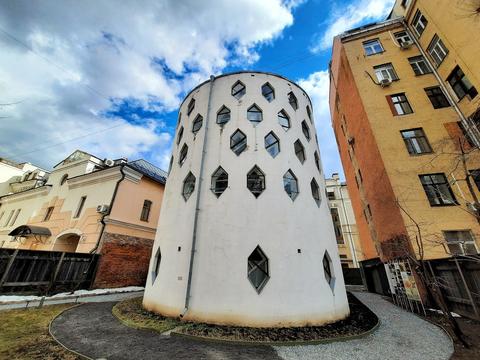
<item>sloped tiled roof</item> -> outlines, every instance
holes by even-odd
[[[137,160],[133,161],[127,163],[128,166],[157,181],[165,185],[168,174],[164,171],[158,167],[142,159]]]

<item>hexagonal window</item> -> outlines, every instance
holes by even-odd
[[[298,181],[296,177],[292,171],[290,170],[289,170],[284,174],[283,178],[284,188],[289,197],[293,200],[295,200],[299,193],[298,185]]]
[[[221,106],[223,107],[217,112],[217,118],[216,120],[217,124],[222,125],[226,124],[230,119],[230,115],[231,115],[230,109],[225,106]]]
[[[182,195],[186,202],[194,191],[196,179],[194,175],[190,172],[189,173],[186,177],[183,183],[182,194]]]
[[[306,159],[304,146],[303,145],[300,140],[297,139],[294,144],[294,146],[295,154],[302,164],[304,163]]]
[[[273,87],[267,82],[262,87],[262,94],[267,101],[270,102],[274,100],[275,99],[275,95]]]
[[[273,131],[270,132],[270,133],[266,135],[264,139],[265,141],[265,147],[268,153],[275,159],[276,155],[280,152],[280,145],[278,137],[275,135]]]
[[[184,144],[180,152],[178,162],[180,166],[181,167],[185,161],[188,153],[188,146],[185,144]]]
[[[314,158],[315,164],[320,173],[321,173],[320,162],[320,160],[319,155],[317,151],[315,151],[314,154]]]
[[[248,264],[247,271],[247,275],[250,282],[256,291],[260,293],[268,281],[270,276],[269,275],[269,268],[268,259],[262,250],[258,245],[253,252],[249,255],[247,263]]]
[[[265,190],[265,174],[255,165],[249,172],[247,175],[247,187],[252,193],[256,198]]]
[[[180,141],[181,142],[183,135],[184,131],[184,127],[182,125],[178,132],[176,144],[179,145]]]
[[[233,152],[238,156],[239,155],[246,149],[247,145],[247,138],[246,136],[241,130],[237,129],[232,135],[230,138],[230,147]]]
[[[155,254],[153,264],[151,277],[152,279],[152,284],[154,283],[159,273],[159,271],[161,260],[161,253],[160,248],[157,248],[157,250]]]
[[[310,183],[311,187],[312,196],[318,206],[320,206],[321,202],[321,197],[318,184],[314,178],[313,178]]]
[[[335,281],[335,277],[333,271],[333,267],[331,259],[327,251],[326,250],[322,261],[325,278],[331,289],[334,290]]]
[[[190,115],[194,109],[195,107],[195,100],[196,99],[192,98],[189,103],[187,109],[187,115]]]
[[[311,110],[308,104],[306,107],[306,111],[309,119],[312,124],[313,124],[313,120]]]
[[[298,101],[296,97],[293,92],[289,92],[288,95],[288,100],[293,109],[296,110],[298,109]]]
[[[241,81],[237,81],[232,87],[231,94],[238,100],[245,95],[246,91],[246,87],[245,86]]]
[[[308,142],[311,138],[310,134],[310,130],[308,126],[308,125],[304,119],[301,124],[302,128],[302,131],[304,135]]]
[[[218,167],[216,171],[213,173],[211,181],[211,189],[214,194],[218,197],[227,189],[228,185],[228,174],[222,167]]]
[[[263,120],[263,116],[262,111],[256,104],[253,104],[247,111],[247,119],[255,125],[256,124],[257,124]]]
[[[199,113],[194,120],[193,123],[192,128],[192,132],[196,135],[199,131],[201,128],[203,124],[203,118]]]
[[[279,123],[286,132],[291,126],[290,121],[290,119],[287,113],[283,110],[281,110],[277,115]]]

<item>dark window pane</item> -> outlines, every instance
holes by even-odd
[[[232,92],[231,93],[235,98],[239,99],[244,96],[246,92],[246,88],[244,84],[239,81],[237,81],[232,88]]]
[[[430,88],[426,88],[425,91],[435,109],[447,107],[451,106],[450,105],[445,95],[441,89],[440,87],[434,87]]]
[[[273,87],[268,83],[267,83],[262,86],[262,94],[265,98],[266,100],[270,102],[274,100],[275,96]]]
[[[246,148],[247,144],[247,138],[245,134],[239,130],[237,130],[232,135],[230,139],[230,147],[232,150],[236,155],[240,155]]]
[[[265,136],[265,147],[266,149],[272,157],[275,157],[280,151],[280,147],[279,140],[273,132],[271,132]]]

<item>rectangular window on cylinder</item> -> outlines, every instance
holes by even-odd
[[[413,113],[413,111],[411,107],[405,94],[403,93],[399,93],[401,94],[396,94],[387,96],[387,100],[394,116],[406,115],[409,114]]]
[[[422,128],[417,128],[415,129],[402,130],[401,134],[407,148],[408,153],[411,155],[416,155],[429,153],[433,152]]]

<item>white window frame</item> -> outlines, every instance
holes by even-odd
[[[416,56],[408,59],[411,66],[416,76],[418,76],[432,73],[430,66],[426,60],[425,57],[420,55],[421,56]],[[424,69],[418,64],[422,64],[422,62],[429,71],[425,73]],[[418,74],[416,71],[415,73],[415,68],[419,69]]]
[[[369,56],[377,54],[382,53],[385,51],[379,39],[372,39],[362,43],[365,53],[366,56]],[[374,48],[377,46],[379,46],[381,50],[379,51],[378,51]],[[368,52],[368,49],[372,50],[371,51],[371,53]]]
[[[449,245],[458,245],[458,249],[461,250],[461,253],[451,253],[451,255],[468,255],[468,254],[465,250],[465,246],[466,244],[471,245],[474,247],[478,255],[478,248],[476,244],[474,236],[471,231],[471,230],[466,229],[468,230],[463,229],[465,230],[446,230],[442,231],[445,239],[446,245],[450,252],[450,248]],[[447,234],[450,233],[454,233],[452,232],[456,232],[468,234],[470,238],[470,240],[466,241],[465,239],[456,241],[448,241]]]
[[[411,24],[414,30],[418,37],[422,37],[421,36],[424,32],[428,24],[428,21],[418,8]],[[418,30],[418,27],[420,27],[421,31]]]
[[[430,43],[427,49],[427,50],[437,67],[439,67],[447,56],[449,52],[448,48],[447,48],[443,42],[437,34],[435,34]]]
[[[394,35],[397,42],[400,46],[405,42],[412,42],[412,40],[407,32],[408,31],[401,31],[394,34]]]
[[[392,64],[391,63],[387,63],[385,64],[379,65],[374,67],[374,71],[378,81],[380,82],[385,79],[387,79],[391,81],[394,81],[399,79]]]

